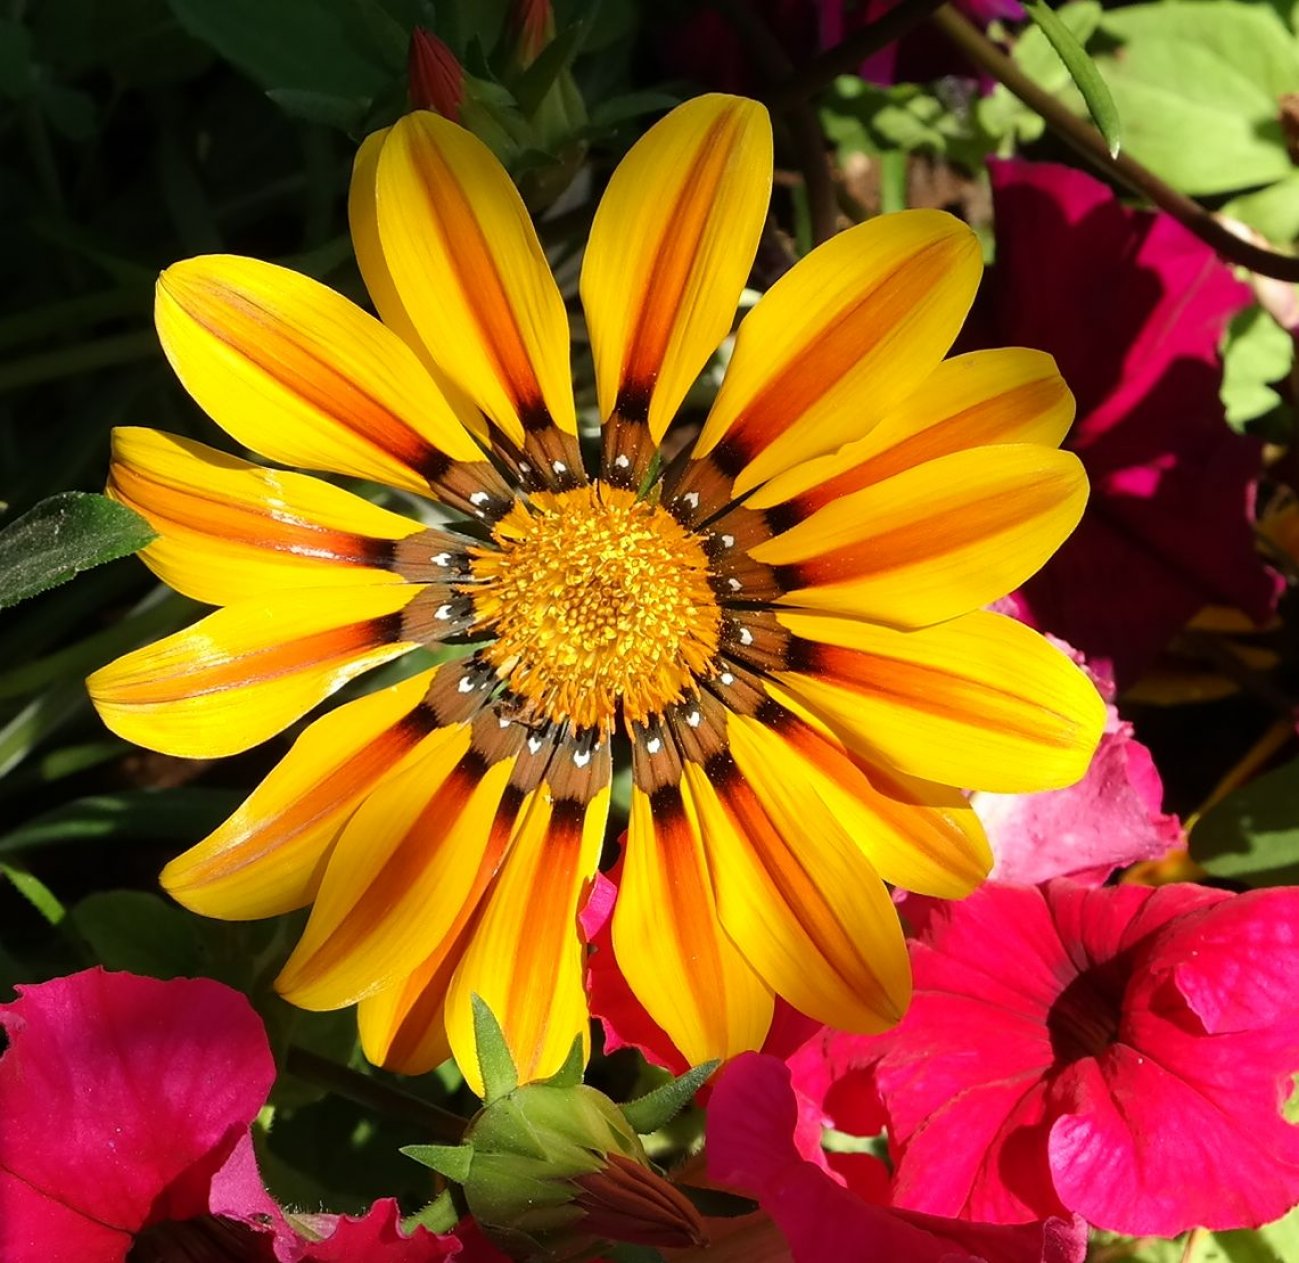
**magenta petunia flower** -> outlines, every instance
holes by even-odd
[[[1299,1063],[1299,889],[1276,889],[1236,895],[1191,885],[1091,888],[1061,880],[1038,888],[989,883],[963,903],[908,900],[920,926],[912,947],[916,998],[896,1030],[857,1046],[858,1060],[871,1044],[879,1057],[873,1068],[897,1156],[894,1201],[913,1210],[1009,1224],[1072,1211],[1101,1227],[1128,1234],[1172,1236],[1198,1224],[1213,1229],[1259,1226],[1299,1203],[1299,1130],[1283,1116]]]
[[[1116,691],[1112,676],[1094,669],[1069,646],[1048,636],[1056,645],[1075,659],[1096,685],[1106,704],[1107,718],[1103,736],[1083,779],[1065,789],[1026,794],[975,793],[970,800],[985,830],[994,855],[993,877],[1003,882],[1033,884],[1063,875],[1090,884],[1101,884],[1117,868],[1162,857],[1184,840],[1179,818],[1162,812],[1163,784],[1148,748],[1136,740],[1133,726],[1121,718],[1113,701]]]
[[[382,1200],[362,1220],[322,1214],[303,1218],[304,1235],[294,1231],[260,1180],[249,1131],[274,1082],[275,1067],[260,1019],[241,993],[206,979],[158,980],[94,969],[34,986],[19,987],[19,999],[0,1008],[0,1022],[10,1042],[0,1062],[0,1255],[6,1263],[157,1263],[178,1259],[244,1260],[248,1263],[326,1263],[363,1258],[369,1263],[426,1263],[455,1257],[460,1242],[420,1230],[410,1238],[399,1232],[396,1203]]]
[[[905,1260],[915,1263],[1081,1263],[1086,1249],[1086,1227],[1077,1217],[1013,1226],[972,1223],[894,1208],[872,1199],[870,1191],[852,1185],[826,1163],[820,1149],[821,1130],[815,1109],[793,1089],[789,1068],[774,1057],[747,1052],[728,1064],[718,1078],[710,1104],[707,1137],[709,1178],[756,1198],[787,1240],[795,1263],[819,1263],[831,1259]]]
[[[1250,302],[1250,293],[1206,245],[1167,215],[1123,207],[1106,186],[1077,170],[1049,164],[1010,161],[990,163],[996,228],[996,262],[976,308],[975,339],[988,345],[1017,344],[1050,352],[1077,398],[1077,418],[1065,444],[1082,459],[1093,489],[1081,526],[1019,594],[1026,620],[1065,639],[1097,666],[1109,661],[1121,687],[1132,682],[1191,616],[1209,603],[1235,606],[1260,623],[1271,613],[1281,586],[1255,551],[1252,524],[1260,445],[1229,430],[1219,398],[1219,343],[1229,319]]]

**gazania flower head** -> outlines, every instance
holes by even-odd
[[[1286,1116],[1299,1057],[1299,1023],[1292,1000],[1299,958],[1295,943],[1296,891],[1284,888],[1236,895],[1186,884],[1090,888],[1063,879],[1036,888],[990,883],[962,904],[931,905],[913,949],[916,999],[904,1022],[881,1038],[849,1042],[859,1063],[875,1055],[874,1074],[898,1154],[893,1195],[898,1204],[924,1212],[1011,1224],[1071,1210],[1099,1227],[1134,1235],[1173,1236],[1199,1224],[1212,1229],[1257,1227],[1284,1214],[1299,1198],[1299,1130]]]
[[[318,718],[230,821],[165,869],[164,885],[188,907],[223,917],[260,917],[312,903],[311,920],[277,984],[292,1002],[323,1010],[358,1003],[363,1044],[371,1058],[408,1071],[430,1067],[452,1051],[473,1076],[471,996],[480,995],[500,1020],[525,1080],[553,1073],[587,1023],[577,912],[598,866],[616,741],[629,748],[633,780],[625,873],[612,934],[625,974],[648,1011],[692,1062],[760,1045],[778,994],[817,1019],[873,1031],[898,1020],[910,995],[905,948],[884,881],[943,897],[966,894],[986,873],[990,854],[958,785],[1017,792],[1067,783],[1083,773],[1105,717],[1095,691],[1069,660],[1026,627],[981,609],[1037,569],[1078,520],[1087,490],[1078,459],[1056,450],[1072,401],[1048,356],[1012,349],[943,360],[972,300],[981,265],[974,234],[947,214],[916,210],[845,231],[792,269],[743,321],[721,392],[694,444],[664,467],[657,453],[694,380],[729,331],[764,221],[771,179],[770,123],[756,102],[709,95],[680,106],[642,138],[613,176],[594,221],[580,281],[602,422],[597,476],[586,471],[570,375],[568,313],[517,191],[483,144],[448,120],[420,111],[364,142],[349,201],[358,259],[382,323],[315,281],[249,258],[203,257],[171,266],[159,281],[157,321],[165,351],[192,396],[235,437],[271,459],[373,480],[438,499],[453,516],[432,528],[308,476],[273,471],[152,430],[117,431],[110,489],[160,531],[145,558],[175,588],[223,607],[191,628],[114,662],[89,681],[97,707],[114,732],[176,755],[236,753],[279,732],[359,673],[416,648],[463,642],[465,655]]]

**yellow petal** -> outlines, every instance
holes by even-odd
[[[423,110],[406,115],[388,131],[379,154],[376,189],[378,226],[382,251],[402,306],[433,359],[515,444],[522,445],[525,427],[542,428],[552,422],[571,435],[577,431],[571,384],[568,322],[562,299],[521,198],[500,164],[479,139],[450,121]]]
[[[848,619],[791,613],[779,615],[781,623],[808,643],[801,656],[807,665],[796,672],[777,672],[777,679],[858,754],[911,775],[965,788],[1020,793],[1071,785],[1085,773],[1106,719],[1102,700],[1083,672],[1039,634],[1012,619],[981,610],[932,628],[901,632]]]
[[[852,1032],[877,1032],[899,1021],[910,998],[910,970],[900,925],[888,893],[860,847],[832,820],[821,830],[807,827],[813,797],[787,784],[782,766],[768,766],[742,726],[728,726],[734,765],[715,785],[699,764],[687,763],[684,775],[694,801],[724,928],[763,980],[798,1009],[815,1019]]]
[[[646,793],[635,787],[632,794],[624,863],[612,925],[612,941],[620,969],[637,998],[691,1064],[730,1057],[761,1046],[771,1024],[773,995],[721,929],[701,841],[679,792],[666,805],[661,790],[653,809]]]
[[[362,1049],[368,1061],[396,1073],[415,1075],[427,1074],[452,1056],[444,1021],[445,997],[460,956],[460,951],[452,950],[434,956],[408,978],[374,995],[363,998],[357,1006],[358,1028]]]
[[[838,498],[930,460],[961,450],[997,444],[1039,444],[1055,448],[1063,439],[1074,417],[1074,401],[1051,356],[1036,350],[1005,348],[974,352],[943,361],[915,392],[887,414],[868,435],[836,452],[811,459],[775,477],[745,501],[749,509],[793,504],[801,518]]]
[[[969,309],[981,274],[980,246],[972,231],[954,217],[938,211],[918,210],[882,216],[845,231],[817,248],[778,281],[742,322],[724,381],[694,453],[695,459],[708,455],[735,477],[734,494],[742,494],[795,463],[860,438],[925,380],[946,354]]]
[[[560,1068],[579,1034],[587,1047],[589,1022],[584,985],[585,948],[577,920],[598,863],[608,805],[609,789],[600,790],[583,814],[553,814],[549,792],[544,788],[531,794],[507,858],[486,899],[465,954],[456,970],[446,1002],[446,1025],[455,1058],[471,1089],[482,1095],[473,1029],[472,996],[481,996],[499,1021],[523,1082],[548,1077]]]
[[[648,424],[653,444],[658,444],[694,380],[730,329],[764,223],[772,180],[772,139],[769,119],[763,105],[737,97],[710,93],[679,106],[639,139],[616,170],[597,209],[583,263],[581,290],[591,340],[601,415],[607,422],[616,411],[624,422]]]
[[[1040,446],[1007,444],[946,455],[834,501],[788,531],[750,549],[752,559],[777,568],[785,604],[846,614],[900,626],[924,626],[973,610],[1003,596],[1037,572],[1075,527],[1087,502],[1087,475],[1075,455]]]
[[[461,927],[474,908],[506,850],[513,817],[501,811],[501,798],[514,763],[508,758],[485,770],[471,747],[471,726],[459,723],[430,737],[417,760],[370,795],[345,826],[328,864],[307,927],[276,982],[277,989],[293,1003],[308,1009],[337,1009],[395,984],[416,970],[435,947]]]
[[[349,589],[343,597],[336,588],[303,590],[245,602],[216,611],[189,628],[119,658],[93,674],[86,682],[92,699],[108,729],[127,740],[173,755],[200,758],[235,754],[273,736],[354,677],[372,667],[407,652],[416,642],[403,632],[401,611],[424,589],[414,585],[379,585]]]
[[[386,568],[393,542],[423,530],[421,525],[313,477],[263,468],[191,440],[144,428],[120,427],[113,431],[108,494],[144,516],[159,536],[139,555],[170,586],[202,602],[223,605],[289,588],[400,582],[400,576]]]
[[[427,494],[453,460],[482,465],[482,454],[408,346],[393,332],[330,288],[280,266],[235,256],[205,256],[176,263],[159,277],[155,317],[162,346],[179,378],[200,406],[238,441],[269,458],[283,463],[348,474]]]
[[[741,727],[767,767],[781,767],[783,777],[793,783],[801,780],[818,800],[814,810],[828,813],[861,848],[883,880],[913,892],[947,898],[961,898],[982,883],[992,866],[992,855],[979,819],[959,790],[910,777],[868,761],[848,750],[830,729],[786,691],[768,683],[767,692],[781,707],[773,727],[746,717],[734,716],[730,728]]]
[[[409,762],[430,730],[431,717],[419,707],[434,673],[426,672],[342,706],[310,724],[285,757],[232,816],[205,839],[170,862],[162,871],[161,883],[178,902],[203,915],[235,920],[273,916],[306,905],[314,898],[329,852],[345,820],[374,788]]]
[[[389,130],[385,128],[366,137],[356,155],[349,189],[348,212],[350,230],[358,266],[375,309],[386,326],[398,334],[417,355],[463,426],[483,442],[488,436],[486,420],[477,407],[450,379],[433,359],[402,304],[382,249],[378,226],[376,193],[379,155]]]

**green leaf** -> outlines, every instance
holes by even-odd
[[[41,915],[52,926],[60,926],[67,912],[57,897],[36,877],[21,865],[0,862],[0,874],[7,878],[15,888]]]
[[[425,1144],[402,1146],[399,1152],[419,1163],[436,1171],[456,1183],[463,1184],[467,1178],[474,1154],[473,1146],[469,1144],[450,1146]]]
[[[370,107],[370,97],[350,97],[310,90],[282,88],[268,90],[266,95],[288,115],[309,122],[318,123],[349,133],[359,129]]]
[[[364,43],[355,39],[350,5],[331,0],[168,0],[171,10],[184,29],[268,89],[287,89],[345,97],[374,97],[401,68],[384,66]]]
[[[1105,140],[1111,157],[1116,157],[1120,148],[1120,119],[1111,94],[1098,69],[1068,25],[1041,0],[1030,0],[1025,7],[1030,18],[1042,31],[1062,61],[1081,94],[1093,119]]]
[[[1278,99],[1285,93],[1299,91],[1299,46],[1272,9],[1265,5],[1236,3],[1231,0],[1186,0],[1173,4],[1145,4],[1105,12],[1101,32],[1123,45],[1113,53],[1097,57],[1124,123],[1127,152],[1181,190],[1196,195],[1220,194],[1280,180],[1292,171],[1278,119]]]
[[[484,1087],[484,1102],[490,1102],[513,1091],[518,1085],[517,1069],[498,1021],[483,999],[475,994],[471,998],[476,1046],[480,1072]]]
[[[80,901],[69,914],[70,922],[91,947],[100,963],[106,967],[164,979],[181,976],[192,976],[200,971],[200,947],[194,918],[179,908],[148,892],[131,890],[113,890],[92,893]]]
[[[1265,188],[1232,199],[1220,209],[1223,216],[1241,221],[1261,233],[1273,243],[1279,245],[1293,244],[1299,237],[1299,172],[1291,172],[1287,177]]]
[[[1223,799],[1196,822],[1190,837],[1190,855],[1213,876],[1237,880],[1255,888],[1299,883],[1299,775],[1299,760],[1295,760],[1262,776]]]
[[[1294,1210],[1279,1220],[1256,1230],[1234,1230],[1215,1233],[1212,1239],[1222,1263],[1292,1263],[1299,1255],[1299,1210]],[[1213,1255],[1204,1255],[1204,1263],[1212,1263]],[[1196,1256],[1195,1263],[1202,1263],[1201,1256]]]
[[[211,832],[238,807],[244,795],[236,791],[190,787],[178,787],[154,790],[140,790],[87,797],[67,803],[25,821],[0,836],[0,855],[38,846],[78,841],[126,837],[168,839],[185,845]]]
[[[536,112],[544,98],[561,74],[568,69],[581,47],[588,31],[588,23],[578,20],[548,43],[514,85],[514,96],[523,115],[530,118]]]
[[[1228,423],[1236,432],[1283,439],[1285,433],[1270,435],[1268,423],[1283,406],[1282,395],[1271,385],[1288,379],[1294,360],[1294,341],[1261,306],[1254,306],[1237,314],[1229,325],[1223,348],[1223,374],[1220,392]]]
[[[645,1095],[622,1105],[621,1111],[635,1131],[643,1135],[650,1134],[667,1124],[687,1105],[698,1089],[721,1064],[715,1060],[692,1068],[682,1075]]]
[[[155,534],[141,516],[122,505],[96,494],[67,492],[45,500],[0,531],[0,610],[65,582],[85,570],[134,553],[154,539]]]

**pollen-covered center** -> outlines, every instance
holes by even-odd
[[[627,721],[640,721],[682,697],[714,656],[718,643],[719,611],[710,586],[708,562],[699,540],[656,505],[636,499],[634,493],[597,484],[557,494],[534,495],[530,505],[518,503],[494,528],[495,549],[478,550],[470,566],[476,583],[471,588],[479,627],[490,629],[497,638],[484,652],[511,689],[529,704],[535,717],[609,730],[620,701]]]

